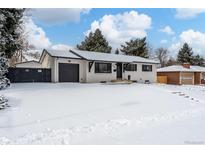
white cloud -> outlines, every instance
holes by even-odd
[[[63,50],[67,50],[73,47],[63,44],[53,44],[50,40],[46,35],[45,31],[40,27],[35,24],[31,18],[27,18],[24,25],[25,27],[25,31],[30,48],[30,50],[33,50],[41,52],[43,48],[44,49],[48,49]]]
[[[42,22],[48,25],[59,24],[61,24],[67,22],[77,22],[80,20],[80,16],[83,14],[88,14],[91,9],[85,9],[79,8],[73,9],[75,8],[61,9],[56,9],[50,8],[46,9],[42,9],[38,8],[40,9],[31,9],[26,12],[27,13],[31,16],[27,17],[25,17],[25,29],[27,37],[27,38],[30,48],[34,49],[41,50],[45,48],[58,49],[68,49],[70,46],[62,44],[53,44],[48,37],[47,37],[45,32],[42,28],[35,24],[36,19],[37,20]]]
[[[184,8],[182,9],[176,9],[176,12],[175,17],[181,19],[188,19],[193,18],[200,14],[205,12],[205,9],[192,9]]]
[[[200,31],[195,31],[191,29],[184,31],[180,34],[178,42],[173,44],[170,46],[170,50],[174,52],[175,53],[177,53],[180,48],[183,44],[183,43],[187,42],[193,49],[194,53],[197,54],[204,55],[205,57],[205,33],[199,32]]]
[[[31,9],[31,13],[33,18],[41,21],[46,24],[50,25],[55,24],[59,24],[67,22],[76,22],[80,21],[80,16],[83,14],[88,14],[90,10],[91,9],[74,8],[40,8],[36,9]]]
[[[30,46],[32,46],[32,48],[36,49],[40,49],[47,48],[51,46],[51,43],[49,39],[46,35],[46,34],[43,29],[35,24],[31,18],[27,19],[26,18],[25,25],[25,32],[27,35],[27,39]]]
[[[68,50],[72,48],[73,48],[73,47],[63,44],[57,44],[52,46],[51,45],[51,49],[58,50]]]
[[[165,44],[169,42],[168,41],[164,39],[160,41],[161,44]]]
[[[91,24],[91,28],[86,33],[87,36],[88,34],[88,33],[92,31],[93,32],[98,28],[100,29],[105,37],[114,48],[118,47],[126,41],[128,41],[133,38],[141,38],[147,36],[147,34],[146,30],[150,29],[152,20],[148,15],[143,14],[139,14],[139,13],[135,11],[131,11],[129,12],[125,12],[121,14],[113,15],[106,15],[104,16],[100,19],[96,21],[95,21]]]
[[[174,35],[175,33],[170,26],[166,26],[163,28],[158,30],[161,32],[165,33],[169,35]]]
[[[172,52],[170,53],[174,56],[176,56],[179,50],[183,44],[182,42],[179,42],[175,43],[171,44],[171,46],[167,49],[170,49],[168,50]]]

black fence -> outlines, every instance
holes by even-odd
[[[11,82],[11,83],[24,82],[51,82],[51,69],[39,68],[9,68],[9,72],[7,74],[7,78],[9,78]]]

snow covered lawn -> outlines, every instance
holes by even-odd
[[[179,86],[151,84],[121,84],[117,85],[99,84],[80,84],[64,83],[60,84],[46,83],[23,83],[19,84],[14,84],[6,90],[0,91],[0,94],[4,94],[9,100],[10,107],[4,110],[0,110],[0,144],[205,144],[205,86]]]

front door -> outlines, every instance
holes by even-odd
[[[122,79],[122,63],[117,63],[117,72],[116,70],[117,74],[117,79]]]

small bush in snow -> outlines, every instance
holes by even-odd
[[[0,110],[3,109],[8,106],[7,102],[9,101],[3,96],[0,96]]]

